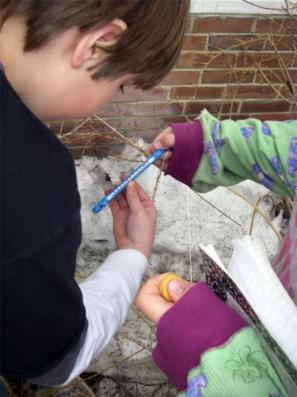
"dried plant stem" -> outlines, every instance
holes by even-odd
[[[197,195],[200,199],[204,201],[217,211],[225,217],[227,218],[234,223],[239,226],[242,227],[242,225],[236,221],[224,212],[218,208],[213,204],[207,200],[198,193],[196,192]]]
[[[262,6],[259,5],[254,3],[254,2],[246,0],[241,0],[246,3],[254,6],[261,9],[275,11],[279,11],[277,12],[281,11],[281,8],[273,8]]]
[[[168,150],[165,154],[163,161],[159,170],[158,174],[154,188],[152,196],[152,200],[155,201],[155,199],[157,192],[158,188],[161,178],[163,169],[167,159],[169,151],[168,153]]]
[[[105,374],[107,371],[111,369],[119,366],[124,362],[138,354],[146,349],[147,348],[143,347],[142,348],[136,351],[130,355],[124,358],[116,363],[109,366],[105,368],[101,371],[100,372],[101,374]]]
[[[144,150],[137,145],[135,144],[124,135],[116,129],[103,119],[100,117],[96,115],[94,115],[95,118],[104,124],[108,127],[119,136],[120,136],[123,141],[132,147],[144,153]]]
[[[258,42],[265,41],[265,38],[261,37],[259,37],[245,41],[239,40],[239,43],[229,47],[225,49],[214,47],[215,50],[220,52],[217,53],[213,56],[206,62],[205,61],[204,66],[203,70],[205,70],[209,65],[212,62],[218,57],[222,54],[225,54],[233,50],[237,50],[236,49],[244,44],[245,45]],[[244,69],[246,68],[242,68],[240,69]]]
[[[256,210],[263,218],[266,222],[272,229],[280,241],[284,240],[283,239],[281,235],[278,231],[274,226],[267,216],[266,216],[262,210],[261,210],[253,203],[241,194],[235,190],[229,187],[224,187],[228,190],[239,197],[246,202]]]
[[[86,378],[85,381],[87,381],[94,378],[94,377],[106,374],[109,370],[115,368],[119,366],[124,362],[128,360],[138,354],[144,350],[146,350],[145,348],[141,348],[135,352],[119,361],[108,366],[101,370],[96,371],[96,373]]]
[[[255,208],[253,210],[250,226],[249,233],[249,235],[252,235],[252,233],[254,225],[255,215],[257,211],[258,207],[259,204],[262,198],[263,197],[259,197],[255,205]]]
[[[81,396],[84,397],[96,397],[96,396],[92,390],[86,383],[86,382],[79,377],[78,376],[77,380],[79,387],[83,389],[82,392]]]
[[[63,134],[63,137],[65,137],[69,135],[72,135],[77,131],[90,120],[91,120],[92,116],[89,117],[83,120],[80,124],[75,127],[70,131],[67,133]]]
[[[274,39],[273,41],[269,35],[268,40],[269,42],[274,49],[275,52],[277,56],[281,71],[282,71],[285,81],[286,79],[289,83],[289,84],[293,91],[292,92],[293,96],[295,93],[295,89],[294,84],[289,73],[282,57],[279,53],[278,49],[274,41]]]
[[[290,99],[290,98],[285,97],[277,88],[275,85],[276,84],[271,83],[271,82],[264,72],[260,65],[257,65],[258,70],[263,78],[267,83],[276,93],[280,97],[285,101],[291,104],[295,104],[295,101]]]

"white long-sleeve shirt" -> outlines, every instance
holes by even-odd
[[[65,356],[62,361],[58,363],[56,367],[43,375],[36,378],[29,379],[30,382],[42,385],[52,386],[57,384],[57,379],[61,380],[61,375],[67,367],[67,377],[63,380],[63,384],[69,383],[89,366],[90,362],[101,353],[111,340],[115,333],[125,320],[130,306],[133,301],[141,282],[146,266],[148,262],[146,257],[138,251],[131,249],[123,249],[116,251],[109,255],[99,268],[79,285],[82,292],[88,322],[88,326],[78,347]],[[73,363],[69,374],[69,362]]]

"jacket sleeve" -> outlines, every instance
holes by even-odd
[[[266,396],[288,397],[288,394],[267,356],[263,350],[259,340],[254,330],[250,327],[245,327],[230,337],[226,343],[204,352],[199,365],[188,373],[187,390],[179,394],[179,397],[202,397],[230,397],[247,396],[268,397]]]
[[[193,187],[195,191],[206,192],[218,186],[234,185],[246,179],[253,180],[262,184],[269,189],[288,197],[293,197],[297,191],[297,121],[284,122],[276,121],[268,121],[264,123],[255,119],[250,119],[237,121],[229,120],[219,121],[204,109],[196,123],[172,124],[176,139],[176,144],[168,168],[167,173],[179,180]],[[182,162],[187,162],[187,169],[183,176],[177,175],[177,163],[182,158]],[[192,144],[196,147],[196,156],[187,154],[189,150],[193,151],[193,148],[189,149]],[[188,134],[182,132],[186,129]]]
[[[153,353],[153,357],[156,363],[166,374],[179,391],[184,390],[187,384],[187,373],[194,367],[199,364],[202,353],[206,350],[224,343],[236,332],[247,325],[237,313],[217,297],[205,283],[201,282],[196,285],[169,310],[164,314],[159,322],[157,329],[157,344]]]
[[[198,283],[160,319],[157,330],[157,344],[152,355],[156,363],[169,378],[183,397],[227,397],[250,396],[266,397],[270,395],[286,397],[287,394],[272,366],[265,354],[253,329],[247,325],[235,311],[217,297],[205,283]]]

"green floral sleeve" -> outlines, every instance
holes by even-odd
[[[256,335],[254,330],[250,327],[246,327],[234,335],[223,345],[206,351],[201,357],[200,365],[189,372],[188,378],[188,386],[187,391],[179,394],[179,397],[289,397],[278,376],[264,352]]]
[[[251,119],[236,121],[229,120],[219,121],[205,110],[201,113],[200,118],[204,133],[204,152],[200,163],[193,180],[193,187],[195,191],[206,192],[218,186],[224,186],[233,185],[247,179],[251,179],[264,185],[269,189],[288,197],[293,197],[297,192],[297,120],[285,122],[275,121],[268,121],[264,123],[255,119]]]

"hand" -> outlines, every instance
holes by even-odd
[[[154,164],[160,168],[164,171],[166,171],[167,165],[169,160],[171,156],[171,151],[169,150],[173,149],[175,142],[175,136],[172,127],[168,127],[162,131],[146,149],[145,152],[146,155],[149,156],[156,150],[161,148],[165,148],[169,149],[162,157],[162,158],[154,163]]]
[[[184,281],[185,282],[174,280],[168,283],[168,291],[174,303],[167,302],[160,294],[159,290],[159,286],[162,279],[167,273],[159,275],[154,276],[149,279],[140,290],[136,298],[135,303],[138,309],[144,313],[148,318],[156,323],[158,323],[160,319],[169,309],[173,307],[176,302],[192,288],[195,284],[190,282]]]
[[[148,258],[150,255],[152,249],[155,231],[156,219],[156,209],[152,201],[139,184],[135,182],[130,182],[127,187],[126,191],[110,202],[110,206],[113,218],[113,231],[116,243],[119,249],[129,248],[137,250],[144,254]]]

